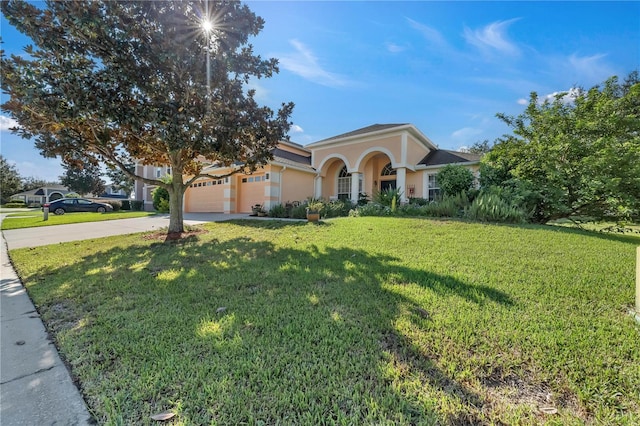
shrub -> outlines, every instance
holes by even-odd
[[[276,204],[276,205],[272,207],[268,213],[269,217],[280,218],[286,218],[287,216],[287,209],[281,204]]]
[[[169,195],[168,190],[162,187],[157,187],[152,191],[153,205],[154,209],[160,212],[164,213],[169,212]]]
[[[290,216],[291,218],[300,219],[306,219],[306,204],[301,204],[299,205],[291,208]]]
[[[383,206],[391,207],[394,203],[395,199],[395,206],[400,205],[400,199],[402,192],[397,188],[389,188],[375,193],[373,197],[373,202]]]
[[[472,187],[474,179],[473,173],[468,169],[463,166],[449,164],[437,173],[436,180],[444,195],[455,195],[463,191],[467,191]]]
[[[422,206],[429,204],[431,202],[427,199],[423,198],[410,198],[409,200],[409,204],[411,205],[415,205]]]
[[[144,202],[141,200],[131,200],[130,204],[131,206],[131,210],[134,211],[143,211],[144,209]]]
[[[4,207],[9,208],[22,208],[26,207],[26,203],[23,201],[12,201],[4,205]]]
[[[122,206],[122,202],[118,200],[107,200],[103,202],[112,206],[114,212],[121,210]]]
[[[377,203],[373,202],[366,205],[357,207],[354,212],[355,213],[350,213],[350,216],[390,216],[392,212],[390,206],[384,206]]]
[[[526,221],[527,216],[523,210],[517,206],[511,204],[497,194],[488,193],[481,193],[465,211],[465,217],[476,221],[495,222],[522,223]]]
[[[121,209],[124,210],[131,210],[131,207],[130,200],[122,200],[121,205]]]
[[[324,204],[321,210],[322,216],[326,218],[339,217],[343,217],[348,216],[350,211],[353,207],[352,203],[348,200],[337,200]]]
[[[462,191],[455,195],[445,196],[440,200],[423,206],[422,208],[427,216],[436,217],[462,217],[464,213],[465,208],[469,206],[469,200],[465,191]]]
[[[71,192],[64,195],[65,198],[80,198],[80,195],[78,193],[74,192]]]

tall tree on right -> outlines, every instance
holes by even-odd
[[[635,70],[622,82],[615,76],[588,90],[578,89],[556,95],[553,99],[541,100],[535,92],[531,92],[529,104],[523,113],[515,117],[502,114],[496,116],[512,128],[513,133],[498,140],[491,151],[483,159],[484,184],[519,187],[536,193],[535,220],[541,222],[578,215],[620,221],[640,219],[640,76]]]

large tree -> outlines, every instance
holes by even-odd
[[[0,154],[0,199],[3,204],[7,202],[10,196],[20,191],[22,187],[21,178],[18,171],[14,165],[7,162],[7,160]]]
[[[274,147],[288,132],[293,103],[283,104],[277,112],[256,103],[253,92],[245,87],[251,78],[271,77],[277,70],[277,59],[263,59],[255,54],[247,40],[261,31],[265,22],[251,12],[247,6],[235,1],[128,1],[80,0],[72,2],[48,1],[44,11],[22,0],[4,0],[1,10],[10,23],[33,40],[34,46],[26,47],[27,56],[2,57],[3,80],[2,88],[11,98],[1,107],[21,124],[16,132],[27,138],[35,137],[36,145],[44,156],[61,156],[63,160],[72,163],[78,158],[93,164],[103,161],[134,177],[128,166],[133,159],[144,164],[164,164],[171,167],[173,178],[170,183],[135,175],[135,179],[166,188],[170,195],[170,232],[181,232],[183,228],[182,202],[185,189],[197,178],[211,175],[202,172],[207,165],[216,164],[226,168],[217,177],[254,169],[269,160]]]
[[[73,164],[63,164],[65,172],[60,178],[62,184],[70,189],[82,195],[91,194],[98,196],[104,192],[105,188],[105,184],[101,177],[102,173],[99,165],[96,165],[89,163],[83,165]]]
[[[515,117],[498,113],[498,117],[513,129],[513,134],[502,137],[484,158],[482,184],[508,185],[525,189],[536,201],[534,217],[541,222],[563,217],[582,215],[602,219],[628,220],[640,218],[640,80],[637,72],[633,72],[621,83],[616,76],[588,90],[576,89],[542,101],[535,92],[531,94],[529,104],[523,113]]]

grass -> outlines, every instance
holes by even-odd
[[[170,242],[137,235],[11,251],[12,260],[67,362],[99,424],[153,424],[149,416],[169,409],[177,414],[168,424],[585,424],[640,424],[640,326],[626,313],[634,299],[635,253],[640,237],[607,235],[554,227],[481,225],[461,222],[366,217],[337,219],[320,224],[262,221],[239,221],[205,225],[208,232]]]
[[[43,218],[43,212],[39,210],[17,212],[9,214],[2,222],[1,229],[6,230],[35,227],[67,224],[89,222],[93,222],[150,216],[156,214],[155,212],[131,211],[125,211],[101,213],[91,212],[67,213],[63,215],[57,215],[50,213],[46,222]]]

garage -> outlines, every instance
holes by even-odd
[[[224,180],[205,180],[194,182],[187,190],[185,194],[185,212],[224,212],[224,206],[223,200],[224,190]]]
[[[237,196],[238,203],[238,213],[251,213],[251,207],[256,204],[263,204],[265,199],[265,183],[266,178],[264,173],[262,174],[258,174],[247,176],[238,176],[238,198]]]

